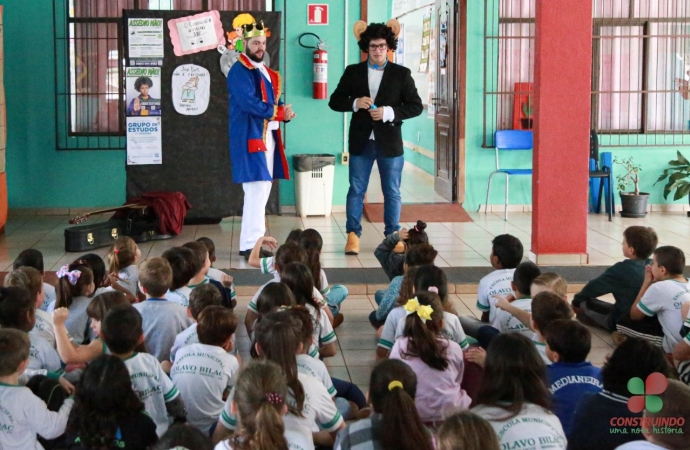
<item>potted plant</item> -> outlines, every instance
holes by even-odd
[[[522,128],[528,130],[533,128],[533,121],[532,117],[533,115],[534,109],[532,105],[532,101],[531,96],[527,96],[527,101],[522,103],[522,110],[524,117],[520,119]]]
[[[639,173],[642,169],[639,165],[635,163],[632,156],[623,159],[614,158],[614,165],[620,165],[626,173],[616,176],[622,208],[621,213],[621,217],[638,218],[645,217],[647,213],[647,205],[649,193],[639,192]],[[634,186],[634,191],[630,192],[623,191],[630,185]]]
[[[660,175],[655,184],[669,178],[664,187],[663,194],[664,199],[667,199],[668,195],[675,190],[673,200],[678,200],[687,196],[690,192],[690,162],[682,155],[680,151],[677,151],[677,159],[669,161],[669,168],[664,169],[664,172]],[[686,214],[690,217],[690,211]]]

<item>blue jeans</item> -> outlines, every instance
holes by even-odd
[[[355,232],[357,236],[361,236],[361,222],[363,210],[363,203],[374,162],[377,163],[381,180],[382,191],[384,196],[384,220],[385,226],[384,235],[389,235],[398,230],[401,207],[400,185],[404,160],[404,156],[392,157],[385,157],[379,156],[379,151],[375,140],[368,140],[361,155],[350,155],[349,181],[350,185],[347,196],[346,213],[347,211],[346,233]]]
[[[326,302],[332,313],[334,317],[339,313],[340,309],[340,304],[346,299],[348,295],[348,291],[346,287],[342,285],[333,285],[328,293],[325,297]]]

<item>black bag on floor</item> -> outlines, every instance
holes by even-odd
[[[88,252],[91,250],[112,245],[116,241],[118,237],[125,236],[125,222],[121,220],[108,220],[110,221],[75,226],[65,229],[64,233],[65,239],[65,252]]]

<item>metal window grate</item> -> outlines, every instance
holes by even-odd
[[[690,144],[690,0],[593,0],[593,38],[591,127],[599,133],[601,146],[666,146]],[[527,118],[527,112],[533,111],[530,99],[533,89],[535,0],[485,0],[485,23],[484,122],[483,147],[493,147],[493,132],[503,129],[528,129],[532,124]]]
[[[266,10],[272,8],[272,1],[262,0],[53,0],[55,43],[56,141],[57,149],[125,149],[125,100],[122,90],[123,58],[121,13],[123,9],[224,10]]]

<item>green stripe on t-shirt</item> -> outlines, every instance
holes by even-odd
[[[331,397],[335,396],[337,392],[335,388],[332,386],[328,389],[328,393],[332,396]]]
[[[176,387],[172,386],[174,387],[164,395],[164,401],[167,402],[168,402],[177,396],[179,393]]]
[[[233,416],[228,415],[225,410],[223,410],[221,416],[221,420],[231,427],[236,427],[237,422],[235,417]]]
[[[641,302],[639,302],[638,304],[638,308],[646,315],[649,316],[653,316],[656,314],[652,311]]]
[[[267,258],[261,258],[261,272],[264,274],[268,274]]]
[[[378,344],[378,346],[386,349],[391,350],[394,344],[394,343],[384,339],[379,339]]]
[[[339,412],[336,412],[336,414],[332,420],[324,424],[321,424],[322,428],[328,431],[328,430],[336,425],[342,418]]]
[[[335,341],[336,339],[336,335],[334,331],[324,337],[320,339],[320,342],[323,344],[328,344]]]
[[[466,350],[468,347],[469,349],[469,343],[467,339],[463,339],[459,344],[461,348],[461,349]]]
[[[490,311],[490,307],[482,304],[478,301],[477,300],[476,307],[476,308],[482,311]]]

